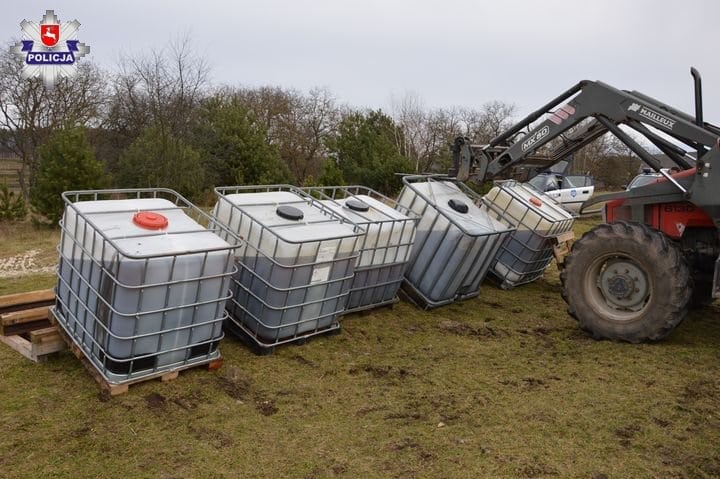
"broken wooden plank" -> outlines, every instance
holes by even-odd
[[[45,328],[51,326],[51,323],[46,319],[29,322],[6,326],[0,325],[0,336],[4,336],[17,335],[25,334],[35,330]]]

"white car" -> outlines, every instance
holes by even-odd
[[[592,196],[594,192],[594,186],[590,177],[586,176],[569,176],[553,173],[541,173],[526,182],[535,189],[550,197],[571,213],[578,214],[582,204]]]

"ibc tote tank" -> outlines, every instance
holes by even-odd
[[[369,309],[396,302],[398,290],[402,282],[414,241],[418,215],[383,195],[369,188],[362,186],[331,186],[303,188],[308,194],[320,196],[322,204],[362,228],[365,232],[359,239],[359,250],[360,254],[347,306],[345,313]]]
[[[233,299],[227,303],[230,316],[227,324],[230,330],[263,351],[271,351],[274,346],[338,329],[337,316],[345,309],[358,255],[357,239],[362,230],[336,214],[316,200],[294,187],[287,185],[226,187],[216,189],[218,201],[213,211],[214,221],[226,226],[236,239],[244,241],[236,253],[238,272],[232,280]]]
[[[403,286],[410,296],[423,307],[435,307],[478,295],[480,286],[503,241],[515,229],[501,220],[490,217],[487,212],[477,206],[481,198],[466,186],[446,177],[418,176],[407,176],[403,178],[404,186],[397,203],[421,216],[417,229],[417,236]]]
[[[233,247],[196,221],[208,222],[210,218],[171,189],[65,192],[63,196],[66,206],[61,225],[60,258],[58,270],[57,301],[54,313],[60,325],[108,382],[116,384],[180,366],[209,362],[219,357],[217,346],[221,338],[230,278],[233,272]],[[127,199],[107,199],[110,195]]]
[[[498,253],[492,269],[493,274],[500,279],[502,288],[509,288],[536,280],[541,277],[544,271],[553,259],[553,250],[559,235],[572,231],[574,217],[549,197],[523,184],[510,180],[501,183],[492,188],[482,199],[483,207],[489,215],[504,218],[516,227],[516,231],[506,239]]]

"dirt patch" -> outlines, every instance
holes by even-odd
[[[509,379],[502,379],[498,381],[501,385],[505,386],[509,386],[514,388],[518,388],[527,391],[531,391],[539,389],[547,389],[549,386],[545,380],[538,378],[530,377],[526,377],[519,380]]]
[[[334,463],[330,468],[332,472],[336,475],[340,475],[346,473],[348,469],[347,465],[339,463]]]
[[[206,400],[205,399],[204,395],[198,391],[192,391],[192,392],[173,398],[171,401],[181,408],[187,410],[187,411],[191,410],[196,409],[199,404]]]
[[[518,469],[518,473],[519,477],[532,478],[547,476],[556,476],[559,474],[556,469],[546,464],[540,463],[534,463],[530,464],[524,464]]]
[[[559,331],[559,328],[553,328],[537,327],[532,330],[533,334],[541,336],[546,336],[554,332]]]
[[[38,256],[42,253],[40,250],[33,249],[20,254],[4,258],[0,258],[0,279],[7,278],[21,277],[27,275],[32,274],[51,273],[55,271],[55,265],[40,265]]]
[[[629,425],[624,427],[619,428],[614,431],[615,435],[621,440],[619,442],[621,446],[627,448],[631,446],[631,441],[635,436],[642,429],[637,425]]]
[[[521,379],[525,389],[529,390],[533,390],[541,388],[546,388],[548,387],[542,379],[530,377]]]
[[[355,412],[356,417],[364,417],[369,414],[373,412],[385,410],[387,409],[387,406],[381,405],[379,406],[371,406],[363,407],[359,409]]]
[[[567,338],[573,341],[578,343],[595,344],[596,342],[589,334],[583,331],[578,328],[574,328],[567,332]]]
[[[384,416],[384,420],[401,420],[418,421],[422,420],[422,421],[426,420],[426,416],[417,411],[410,411],[406,412],[405,411],[401,412],[396,412],[390,413]]]
[[[504,307],[503,305],[497,302],[490,301],[486,300],[482,300],[481,302],[486,305],[494,309],[503,309]]]
[[[391,444],[387,447],[392,451],[401,451],[410,448],[416,448],[420,447],[419,443],[409,438],[403,438],[401,441]]]
[[[358,366],[354,366],[348,369],[348,374],[352,376],[358,375],[360,372],[364,372],[377,379],[390,377],[403,379],[410,375],[410,371],[405,368],[400,368],[393,366],[374,365],[368,364],[369,365]]]
[[[152,393],[145,396],[144,397],[146,405],[149,409],[156,410],[162,410],[166,407],[167,399],[159,393]]]
[[[251,381],[241,375],[237,368],[228,368],[225,376],[217,376],[217,380],[222,390],[231,398],[242,401],[246,398],[251,389]]]
[[[79,438],[83,437],[87,435],[92,431],[91,427],[86,425],[78,428],[73,429],[70,433],[71,436],[75,438]]]
[[[662,446],[658,448],[658,454],[663,466],[679,468],[685,472],[684,477],[720,477],[720,457],[707,457],[690,454],[685,451],[666,446]]]
[[[307,359],[301,355],[299,354],[295,354],[290,358],[299,364],[307,366],[311,366],[313,367],[317,365],[314,362]]]
[[[112,398],[109,389],[104,389],[104,388],[99,391],[97,396],[99,401],[102,402],[107,402],[111,400]]]
[[[432,461],[435,457],[432,453],[423,448],[419,443],[409,438],[405,438],[395,443],[390,444],[387,448],[391,451],[396,452],[406,451],[410,450],[415,452],[418,458],[422,461]]]
[[[493,338],[507,335],[506,331],[490,327],[486,324],[480,327],[476,327],[466,323],[452,320],[444,320],[438,324],[438,328],[443,331],[460,336],[476,337],[481,338]]]
[[[256,408],[262,415],[267,416],[271,416],[277,413],[278,409],[273,400],[271,399],[264,399],[256,401]]]
[[[654,423],[658,426],[662,428],[665,428],[671,425],[671,422],[657,417],[653,417],[652,419]]]
[[[700,400],[707,399],[714,400],[718,395],[718,386],[715,381],[705,380],[701,380],[697,381],[694,381],[686,385],[679,398],[680,402],[684,404],[694,403]]]
[[[388,376],[392,370],[392,366],[379,366],[367,365],[362,368],[364,372],[368,373],[375,378],[382,378]]]
[[[200,441],[211,444],[217,449],[224,449],[234,446],[234,439],[221,431],[216,430],[204,427],[191,426],[189,426],[189,431],[193,437]]]
[[[404,330],[409,333],[412,334],[425,331],[425,330],[426,329],[419,325],[412,324],[405,327]]]

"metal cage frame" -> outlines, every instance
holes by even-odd
[[[444,230],[442,238],[446,238],[452,226],[458,229],[466,236],[472,237],[487,236],[504,237],[516,230],[506,220],[494,218],[507,228],[482,235],[469,231],[444,211],[433,206],[434,201],[412,186],[416,183],[423,182],[440,181],[453,183],[476,206],[480,207],[482,198],[466,185],[454,178],[443,175],[408,175],[403,177],[404,186],[411,189],[415,196],[409,208],[413,209],[414,202],[419,198],[425,203],[420,216],[423,217],[430,207],[437,213],[430,227],[431,232],[440,217],[448,221],[448,225]],[[434,300],[430,298],[411,282],[407,272],[402,287],[413,302],[426,309],[438,307],[460,300],[465,300],[478,296],[480,292],[480,285],[489,271],[496,254],[505,238],[492,242],[488,242],[490,248],[484,247],[474,255],[473,262],[480,261],[481,265],[473,276],[469,284],[474,285],[472,291],[462,293],[454,291],[450,298],[450,284],[445,288],[443,296],[449,296],[446,300]],[[430,237],[430,233],[420,242],[416,241],[415,248],[418,252],[422,250]],[[434,260],[429,260],[420,275],[424,277]],[[458,262],[453,276],[459,272],[464,262]],[[414,267],[414,263],[408,266],[408,272]],[[465,279],[469,276],[472,268],[466,274]]]
[[[111,238],[93,222],[93,215],[124,213],[134,213],[140,211],[181,211],[209,232],[217,234],[221,226],[209,226],[211,217],[175,191],[162,188],[140,188],[73,191],[64,192],[62,196],[67,211],[72,210],[75,216],[73,231],[68,230],[66,214],[60,222],[61,238],[58,248],[59,262],[57,269],[56,304],[51,310],[58,323],[108,383],[120,384],[175,369],[212,362],[220,357],[218,346],[223,337],[221,326],[226,316],[223,305],[229,298],[227,285],[235,270],[232,260],[234,250],[239,246],[229,244],[223,247],[193,249],[178,253],[126,254],[116,240],[138,239],[161,235],[196,234],[204,230],[187,230],[168,232],[150,231],[145,234]],[[79,210],[75,203],[83,201],[100,201],[106,199],[142,199],[157,198],[170,201],[174,207],[84,212]],[[199,276],[174,279],[178,258],[192,255],[203,255]],[[145,283],[150,261],[166,258],[172,261],[167,281]],[[178,305],[169,304],[171,289],[179,285],[198,282],[194,301]],[[118,279],[120,264],[127,260],[141,262],[142,274],[137,284],[128,284]],[[119,311],[113,302],[119,289],[137,292],[138,310],[133,313]],[[165,288],[164,307],[140,312],[143,294],[150,288]],[[231,267],[223,273],[210,274],[206,270],[209,254],[227,253],[227,260]],[[160,348],[164,335],[189,333],[187,344],[169,348]],[[168,324],[168,316],[181,309],[193,311],[189,324],[177,325]],[[143,333],[138,332],[142,319],[162,314],[161,328]],[[219,284],[217,298],[200,300],[202,284],[216,280]],[[115,357],[109,352],[111,342],[130,343],[129,357]],[[157,339],[157,351],[135,354],[138,342]],[[117,334],[112,326],[123,320],[133,322],[133,335]],[[162,365],[156,364],[161,355],[186,352],[185,359]],[[192,335],[200,328],[210,329],[210,338],[193,341]],[[214,308],[217,314],[210,318],[197,318],[198,310]],[[86,239],[88,234],[92,234],[92,245],[83,245],[78,238]],[[68,259],[64,252],[65,242],[73,251]],[[59,293],[64,288],[68,293],[67,297]],[[108,261],[106,253],[112,252],[112,259]],[[80,259],[80,267],[76,266],[77,254]],[[100,260],[96,257],[98,242]]]
[[[575,218],[550,198],[532,190],[529,190],[552,209],[567,214],[568,218],[561,220],[554,219],[548,213],[537,208],[528,207],[524,199],[520,197],[509,187],[520,186],[527,189],[523,184],[513,180],[507,180],[496,184],[497,194],[491,198],[489,193],[482,198],[483,205],[491,212],[508,221],[516,227],[517,231],[509,236],[503,243],[491,268],[492,275],[499,280],[501,289],[508,289],[537,280],[542,276],[554,257],[553,253],[557,236],[572,230]],[[500,207],[492,201],[503,191],[510,196],[510,200],[505,207]],[[512,213],[513,205],[524,204],[524,213],[519,216]],[[543,233],[535,230],[544,221],[551,225],[550,229]],[[520,231],[532,232],[528,241],[523,241],[517,236]],[[508,270],[504,274],[497,271],[498,263]],[[533,222],[531,216],[538,216],[537,221]],[[505,258],[509,258],[510,265],[506,263]],[[515,275],[517,279],[510,278]]]
[[[348,301],[348,305],[359,304],[354,307],[348,307],[343,314],[348,314],[396,303],[399,299],[397,293],[403,281],[405,271],[412,253],[417,224],[420,219],[419,215],[388,197],[370,188],[359,185],[329,186],[305,187],[301,189],[311,196],[317,195],[321,200],[333,201],[337,208],[344,208],[338,201],[351,198],[358,195],[364,195],[376,200],[406,216],[406,219],[395,218],[378,210],[386,218],[381,220],[371,218],[360,211],[352,210],[352,215],[362,219],[352,221],[366,230],[362,237],[358,265],[355,269],[355,274]],[[387,229],[389,239],[399,232],[400,243],[379,245],[379,238],[371,245],[367,232],[373,224],[381,230]],[[394,269],[386,280],[368,284],[367,278],[375,273],[379,274],[388,268]],[[367,252],[372,255],[371,266],[360,266],[360,261]],[[404,241],[407,228],[412,228],[409,242]],[[381,254],[383,258],[379,264],[374,264],[376,257]],[[389,251],[394,249],[394,254],[388,259]],[[405,254],[399,257],[403,249]]]
[[[354,275],[354,267],[359,254],[357,250],[357,239],[365,232],[362,228],[333,211],[297,187],[290,185],[262,185],[258,186],[227,186],[214,188],[218,201],[213,214],[213,221],[220,222],[216,212],[222,202],[226,202],[230,209],[230,216],[225,226],[229,229],[238,214],[238,229],[242,229],[243,220],[249,222],[250,237],[255,230],[259,234],[258,246],[239,236],[239,231],[229,230],[228,241],[243,241],[242,246],[235,251],[238,270],[232,281],[234,295],[227,303],[229,316],[226,325],[230,331],[244,339],[249,339],[252,346],[264,350],[270,350],[279,345],[302,340],[315,335],[331,332],[340,328],[338,317],[345,309]],[[284,264],[275,258],[280,242],[297,245],[303,245],[308,243],[275,232],[247,211],[247,206],[275,206],[277,203],[254,203],[250,205],[237,205],[227,199],[227,195],[234,194],[289,191],[299,196],[297,203],[305,203],[320,211],[328,219],[321,222],[346,224],[352,228],[353,234],[323,238],[315,243],[314,260]],[[336,277],[313,283],[292,284],[295,272],[302,268],[310,268],[313,272],[318,265],[326,265],[331,271],[337,266],[342,268],[344,263],[344,269]],[[332,259],[318,259],[321,243],[329,241],[343,241],[352,238],[352,255],[338,258],[336,250]],[[316,287],[338,290],[337,294],[311,300],[307,299],[309,289]],[[268,279],[277,271],[289,271],[290,275],[289,285],[281,286]],[[302,316],[304,308],[320,308],[320,314],[294,321],[284,321],[286,317],[296,314]],[[274,251],[269,255],[260,248],[264,237],[275,237]],[[270,270],[269,274],[258,274],[258,258],[267,263]],[[263,317],[266,312],[280,315],[278,324],[271,324]],[[303,295],[302,301],[287,304],[291,296]],[[286,304],[271,303],[271,297],[285,298]],[[250,301],[260,308],[259,315],[250,311]],[[248,304],[242,304],[241,295],[248,300]],[[255,258],[254,264],[249,264],[247,258]],[[257,293],[257,288],[264,292],[263,296]],[[327,310],[326,305],[336,305]]]

